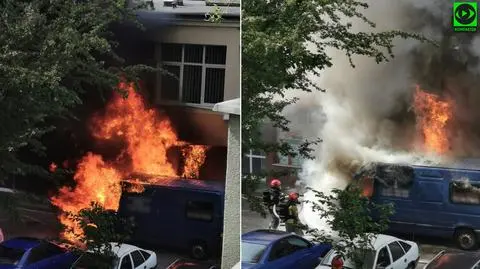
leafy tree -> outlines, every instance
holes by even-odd
[[[362,191],[357,185],[352,185],[345,191],[335,189],[331,194],[327,194],[308,188],[315,193],[315,201],[306,201],[312,205],[314,211],[318,212],[318,217],[326,220],[327,228],[324,232],[316,229],[305,229],[315,237],[318,242],[323,242],[330,243],[340,256],[348,259],[354,262],[358,268],[362,268],[362,264],[373,248],[371,244],[374,235],[385,231],[388,227],[388,219],[393,212],[393,206],[390,204],[382,205],[374,204],[367,198],[362,195]],[[329,233],[329,227],[335,234]]]
[[[332,66],[332,59],[327,54],[327,49],[334,48],[344,51],[352,66],[355,67],[351,57],[357,54],[371,57],[378,63],[386,61],[393,57],[393,40],[398,37],[425,40],[422,36],[399,31],[375,32],[357,32],[352,30],[352,19],[358,20],[374,28],[375,24],[363,15],[359,9],[365,9],[369,6],[362,1],[348,0],[274,0],[270,1],[258,0],[247,0],[242,2],[242,132],[243,136],[242,143],[243,150],[260,149],[269,152],[279,152],[285,155],[311,157],[311,150],[306,142],[300,149],[294,149],[286,143],[265,143],[261,138],[261,126],[267,121],[283,131],[288,131],[289,122],[282,113],[285,107],[296,102],[297,98],[285,99],[285,93],[292,89],[310,92],[315,90],[324,91],[311,81],[310,75],[320,75],[320,71]],[[284,97],[280,100],[274,100],[275,97]]]
[[[369,25],[374,30],[375,24],[362,14],[361,10],[368,8],[367,2],[354,0],[243,0],[242,5],[242,151],[257,150],[267,152],[274,152],[293,157],[313,158],[311,147],[312,143],[321,143],[320,139],[305,142],[297,149],[283,141],[277,142],[267,142],[262,139],[262,126],[267,122],[282,131],[289,131],[289,121],[282,113],[287,106],[295,103],[299,98],[285,98],[286,94],[293,89],[306,92],[325,91],[314,84],[311,79],[312,75],[319,76],[321,71],[332,66],[332,59],[327,53],[327,49],[334,48],[344,52],[351,65],[355,67],[352,56],[359,55],[370,57],[378,63],[389,61],[393,56],[393,42],[395,38],[412,38],[424,41],[430,41],[421,36],[394,30],[383,32],[360,32],[352,30],[352,20]],[[328,217],[332,219],[329,223],[343,242],[350,242],[353,238],[361,237],[360,241],[369,242],[368,232],[381,232],[384,228],[388,210],[381,209],[380,219],[373,220],[369,216],[369,208],[374,206],[360,196],[358,190],[336,190],[331,197],[316,191],[318,201],[312,201],[325,207],[315,207],[319,210],[319,217]],[[259,185],[259,179],[272,172],[265,170],[263,175],[243,174],[243,195],[249,200],[251,209],[265,214],[254,192]],[[341,251],[346,248],[337,243],[333,246]],[[316,234],[329,242],[325,236]]]
[[[45,122],[52,117],[67,117],[70,108],[82,103],[81,94],[91,90],[108,91],[114,89],[123,75],[134,80],[139,71],[152,70],[146,66],[124,66],[124,60],[115,53],[116,43],[110,27],[114,23],[136,22],[134,8],[127,8],[123,0],[70,1],[58,0],[25,0],[19,1],[7,0],[0,3],[0,85],[0,117],[2,124],[0,131],[0,180],[13,175],[24,175],[28,173],[47,174],[43,168],[22,161],[18,155],[19,150],[27,148],[41,155],[45,149],[39,138],[54,128]]]
[[[76,214],[69,213],[68,218],[79,226],[84,233],[75,234],[82,246],[72,246],[71,249],[81,255],[89,252],[91,262],[90,266],[94,266],[99,269],[110,269],[114,261],[115,257],[112,251],[112,247],[111,242],[120,244],[128,240],[132,232],[133,223],[126,219],[120,217],[114,212],[110,210],[106,210],[100,205],[96,203],[92,203],[90,208],[83,209]],[[75,232],[72,230],[64,227],[65,232]]]

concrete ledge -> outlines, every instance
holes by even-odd
[[[234,99],[222,102],[215,104],[212,110],[218,112],[225,113],[229,114],[240,115],[241,111],[240,106],[240,98],[235,98],[237,99]]]

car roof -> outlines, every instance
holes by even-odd
[[[373,248],[376,249],[380,248],[380,247],[395,241],[397,241],[402,240],[393,236],[382,234],[378,234],[373,238],[372,242]]]
[[[45,241],[38,239],[34,238],[22,237],[17,237],[19,238],[15,238],[7,240],[0,244],[9,248],[27,250],[34,248],[38,246],[43,242],[45,242]]]
[[[286,232],[282,231],[270,230],[266,230],[262,229],[264,230],[257,230],[249,232],[246,233],[242,235],[242,241],[251,243],[255,243],[259,244],[268,245],[278,240],[292,235],[291,233]]]
[[[112,248],[112,251],[119,257],[121,257],[125,255],[125,254],[134,250],[141,249],[137,247],[132,245],[126,244],[125,243],[121,244],[111,242],[110,244]]]
[[[457,250],[446,250],[448,251],[443,251],[433,258],[428,264],[425,268],[428,269],[448,269],[467,268],[471,268],[480,261],[480,252],[472,252]]]

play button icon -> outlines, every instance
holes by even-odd
[[[469,25],[477,19],[477,11],[471,6],[473,5],[465,4],[461,4],[456,7],[455,12],[455,18],[457,22],[463,25]]]

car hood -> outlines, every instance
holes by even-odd
[[[18,268],[14,265],[4,265],[0,264],[0,269],[13,269]]]

